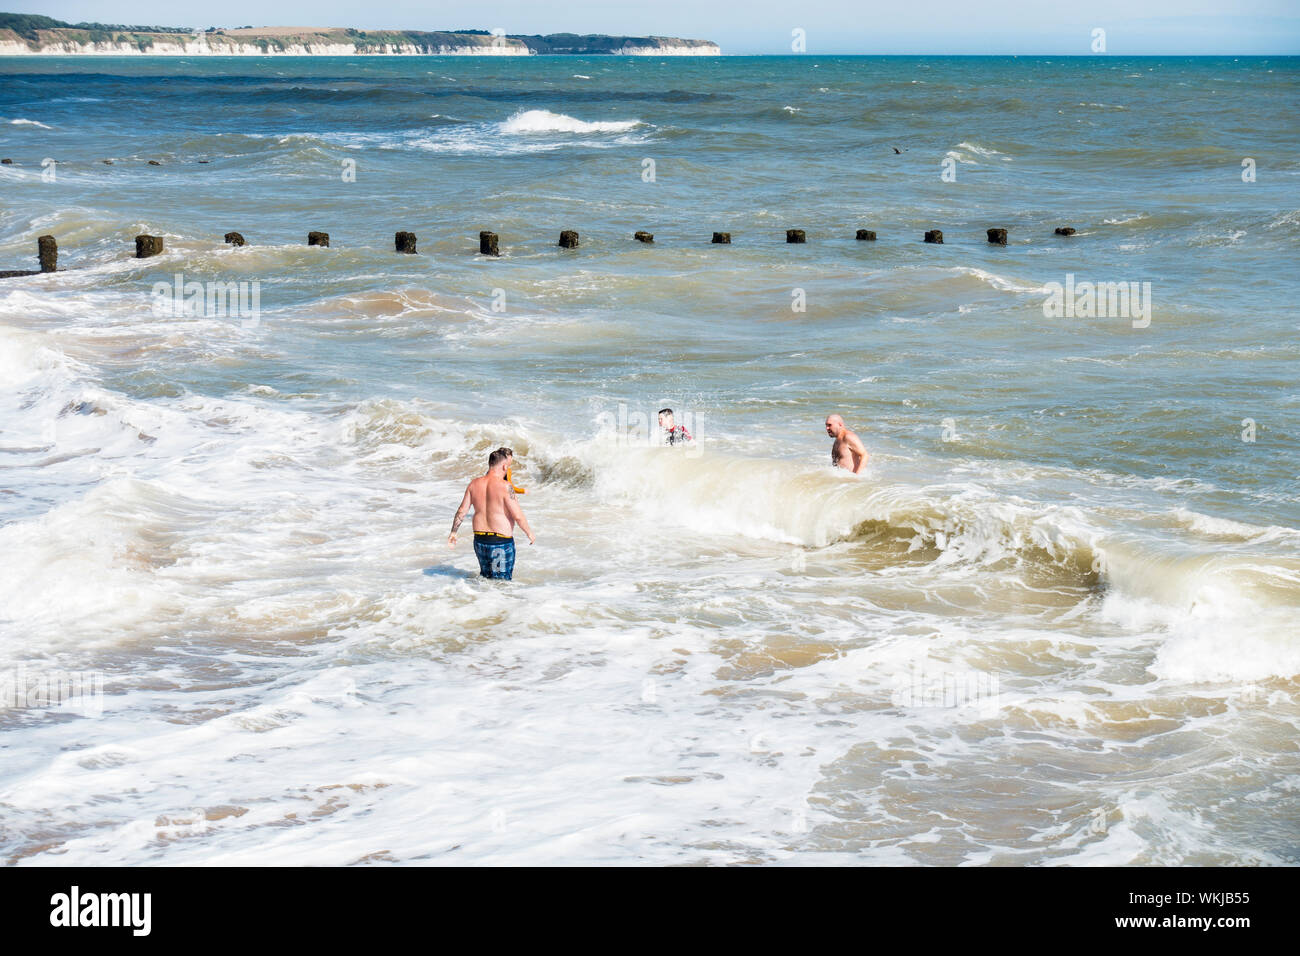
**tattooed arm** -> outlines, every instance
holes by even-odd
[[[454,547],[456,543],[458,530],[470,508],[471,502],[470,489],[468,485],[461,503],[456,512],[454,517],[451,530],[448,541],[450,547]]]

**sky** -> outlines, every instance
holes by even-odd
[[[572,0],[451,3],[425,0],[385,0],[380,4],[361,4],[353,0],[115,0],[0,0],[0,11],[43,14],[62,20],[185,27],[318,26],[435,30],[504,28],[507,33],[589,33],[672,36],[714,40],[729,54],[791,54],[793,31],[802,30],[807,54],[1093,54],[1094,30],[1105,30],[1105,52],[1111,55],[1188,54],[1300,54],[1300,0],[918,0]]]

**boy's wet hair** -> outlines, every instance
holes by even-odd
[[[670,408],[664,408],[659,411],[657,415],[663,415],[665,414],[672,415],[674,411]]]
[[[508,449],[500,448],[491,452],[488,459],[488,467],[493,468],[510,457]]]
[[[513,450],[507,447],[503,446],[496,451],[501,455],[506,458],[513,458],[514,456]]]

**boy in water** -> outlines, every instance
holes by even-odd
[[[675,425],[673,409],[665,408],[658,412],[658,423],[664,434],[664,439],[668,445],[686,444],[694,440],[687,429],[683,426]]]
[[[535,538],[506,478],[506,469],[513,456],[508,449],[500,448],[490,454],[486,474],[470,481],[454,518],[449,540],[449,547],[455,547],[459,527],[469,509],[473,507],[474,551],[479,563],[481,577],[512,581],[515,552],[513,529],[516,524],[523,529],[532,545]]]

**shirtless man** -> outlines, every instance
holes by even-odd
[[[832,414],[825,420],[826,434],[834,439],[831,455],[833,464],[837,467],[849,469],[855,474],[859,474],[866,465],[869,455],[863,444],[857,435],[848,429],[842,417],[837,414]]]
[[[523,512],[512,493],[510,484],[506,479],[506,470],[512,458],[508,449],[501,448],[490,453],[486,474],[469,482],[461,503],[455,515],[449,539],[449,547],[455,547],[458,530],[469,509],[473,507],[474,550],[479,563],[481,577],[511,580],[515,556],[513,532],[516,523],[523,529],[531,545],[536,541]]]

